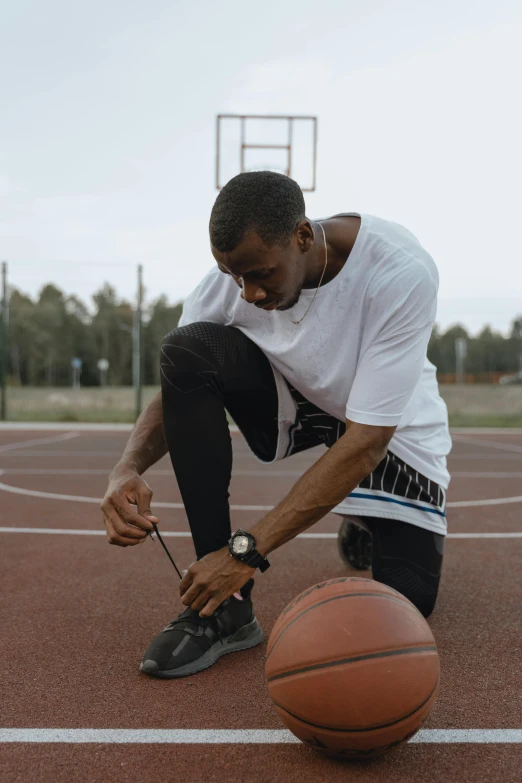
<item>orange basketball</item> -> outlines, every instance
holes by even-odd
[[[425,619],[411,602],[390,587],[370,579],[356,578],[338,578],[314,585],[295,598],[280,615],[272,631],[267,647],[266,670],[269,692],[278,713],[287,727],[302,741],[331,755],[357,760],[380,755],[410,738],[422,725],[436,700],[439,684],[439,657],[433,635]]]

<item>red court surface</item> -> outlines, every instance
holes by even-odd
[[[454,478],[449,493],[449,530],[441,589],[436,609],[430,620],[441,656],[442,682],[439,699],[421,733],[409,744],[374,762],[355,763],[333,761],[291,739],[272,708],[264,679],[264,646],[224,657],[213,668],[182,680],[158,681],[139,673],[138,664],[151,638],[181,611],[177,578],[158,542],[126,550],[106,545],[98,503],[105,490],[108,473],[121,452],[128,435],[120,431],[86,431],[71,425],[70,430],[22,431],[0,430],[0,547],[3,674],[0,687],[0,782],[5,783],[120,781],[359,781],[363,783],[448,783],[452,781],[520,781],[522,757],[522,668],[520,664],[522,629],[522,432],[456,433],[450,465]],[[350,574],[338,557],[336,539],[339,517],[332,515],[272,555],[273,568],[256,578],[254,605],[267,639],[277,615],[298,592],[321,580]],[[235,471],[231,492],[233,527],[247,527],[279,500],[321,451],[305,453],[268,467],[257,463],[239,435],[234,435]],[[187,567],[193,561],[193,550],[176,483],[167,458],[146,474],[154,492],[153,506],[179,567]]]

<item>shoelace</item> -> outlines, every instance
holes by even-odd
[[[167,626],[172,627],[182,622],[188,622],[193,623],[196,627],[201,626],[209,626],[213,629],[222,645],[224,644],[220,631],[218,622],[215,613],[209,617],[200,617],[198,613],[189,608]],[[160,534],[156,524],[152,522],[155,533],[163,548],[181,580],[182,576],[173,559]]]
[[[165,551],[169,559],[176,571],[181,581],[182,575],[176,565],[160,534],[156,524],[152,522],[154,530],[159,541],[161,545]],[[152,542],[154,539],[150,535]]]

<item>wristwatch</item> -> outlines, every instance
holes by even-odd
[[[243,530],[238,530],[229,540],[229,551],[232,556],[250,566],[254,568],[258,568],[262,572],[266,571],[270,566],[269,561],[256,550],[256,541],[253,535]]]

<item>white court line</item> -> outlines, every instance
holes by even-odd
[[[99,475],[108,476],[108,469],[75,469],[31,468],[4,468],[0,474],[33,475]],[[248,470],[233,470],[232,479],[236,476],[271,476],[300,477],[304,471]],[[173,470],[154,469],[146,471],[145,476],[157,475],[168,476],[174,479],[174,474]],[[503,477],[522,477],[522,473],[514,474],[497,474]]]
[[[0,475],[35,475],[48,476],[55,475],[60,476],[65,475],[80,476],[108,475],[107,469],[64,469],[42,468],[5,468],[0,471]],[[489,478],[493,479],[522,478],[522,472],[457,472],[451,472],[451,478]],[[233,470],[232,479],[236,476],[275,477],[281,476],[286,477],[300,477],[304,471],[247,470]],[[147,470],[144,475],[151,476],[166,476],[174,478],[174,470]]]
[[[15,450],[6,456],[13,457],[75,457],[79,458],[100,457],[121,457],[122,450],[117,451],[101,450],[46,450],[26,450],[19,446]],[[309,459],[311,465],[315,461],[306,455],[297,454],[292,457],[293,464]],[[236,459],[246,456],[250,457],[255,462],[255,458],[249,451],[241,453],[236,454]]]
[[[8,454],[11,457],[17,456],[25,457],[29,456],[34,457],[85,457],[120,457],[123,451],[115,451],[113,452],[104,450],[102,451],[61,451],[57,450],[47,451],[42,451],[38,450],[34,451],[25,451],[19,446],[15,453]]]
[[[47,451],[39,450],[23,450],[21,446],[4,456],[8,457],[56,457],[79,458],[102,457],[121,457],[121,451],[110,451],[106,450],[98,451],[67,451],[51,450]],[[518,460],[522,459],[522,452],[519,454],[491,454],[486,453],[480,454],[473,453],[467,454],[449,454],[449,460],[487,460],[488,462],[501,461]],[[307,460],[306,453],[303,452],[291,457],[293,464],[301,463]],[[248,452],[245,453],[250,457],[253,456]],[[309,464],[313,464],[313,459]]]
[[[491,506],[509,504],[518,503],[522,503],[522,496],[515,496],[511,497],[497,498],[490,499],[466,501],[453,501],[446,504],[446,508],[461,508],[470,507]]]
[[[488,462],[501,461],[518,460],[522,459],[522,455],[514,454],[502,454],[486,453],[478,454],[474,453],[464,454],[456,454],[450,453],[448,458],[450,461],[463,460],[487,460]]]
[[[48,430],[55,431],[75,429],[88,432],[105,431],[130,431],[136,426],[132,423],[90,422],[24,422],[9,421],[5,422],[0,422],[0,431],[13,431]],[[450,427],[451,434],[480,435],[522,435],[522,428],[511,427]],[[234,425],[229,428],[236,433],[239,429]]]
[[[447,534],[445,538],[454,539],[507,539],[522,538],[522,532],[498,533],[484,532],[486,533],[459,533]]]
[[[20,441],[13,443],[0,446],[0,453],[4,453],[10,451],[16,451],[26,446],[32,446],[41,444],[45,444],[70,440],[79,437],[79,432],[69,432],[59,435],[36,439],[29,441]]]
[[[481,427],[468,428],[464,427],[451,427],[450,430],[451,434],[464,435],[515,435],[522,436],[522,428]]]
[[[59,528],[19,527],[0,527],[0,533],[42,534],[47,535],[75,535],[98,536],[106,536],[105,530],[97,529],[73,529]],[[494,533],[486,532],[484,533],[459,533],[447,534],[445,538],[452,539],[513,539],[522,538],[522,532]],[[298,535],[297,538],[308,539],[338,539],[338,533],[304,533]],[[190,538],[192,534],[188,531],[177,531],[161,530],[162,537]]]
[[[65,422],[0,422],[0,431],[52,431],[69,430],[73,429],[85,432],[131,432],[134,428],[135,424],[131,423],[115,423]],[[235,425],[230,425],[229,430],[234,433],[238,433],[240,429]]]
[[[98,432],[102,431],[113,432],[123,431],[124,432],[131,431],[135,425],[131,423],[97,423],[75,422],[0,422],[0,432],[5,431],[52,431],[75,430],[87,432]]]
[[[107,469],[76,469],[32,468],[4,468],[0,473],[4,475],[60,475],[69,475],[73,476],[86,475],[108,475]],[[459,478],[489,478],[493,479],[522,478],[522,472],[456,472],[451,473],[452,479]],[[236,476],[275,477],[281,476],[286,477],[300,477],[304,471],[248,470],[233,470],[232,479]],[[173,470],[152,469],[147,471],[144,475],[151,476],[166,476],[174,478]]]
[[[451,472],[451,478],[518,478],[522,478],[522,472],[461,472],[457,471],[455,472]]]
[[[87,503],[100,504],[103,499],[89,497],[46,492],[16,487],[0,482],[0,491],[30,497],[37,497],[43,499],[47,499]],[[447,502],[447,508],[457,508],[498,505],[518,503],[522,503],[522,496],[512,496],[514,497],[497,498],[480,500]],[[231,511],[269,511],[273,509],[274,505],[230,505]],[[154,502],[154,508],[184,509],[184,504],[180,503],[158,502]],[[0,470],[0,476],[4,472]]]
[[[469,439],[461,436],[457,436],[453,439],[461,443],[488,446],[488,447],[511,452],[522,453],[522,446],[500,442],[485,440]]]
[[[143,744],[300,744],[300,740],[287,730],[235,729],[113,729],[60,729],[2,728],[0,732],[0,743],[72,743]],[[445,744],[462,743],[483,744],[487,743],[510,744],[522,744],[522,729],[425,729],[419,731],[409,742],[414,744],[431,743]]]
[[[103,498],[95,498],[84,496],[80,496],[45,492],[15,487],[0,482],[0,491],[30,497],[35,497],[43,499],[47,499],[79,502],[83,503],[100,504]],[[231,505],[230,509],[234,511],[270,511],[275,506],[259,505]],[[158,508],[179,509],[183,510],[185,507],[183,503],[154,502],[154,507]],[[0,476],[4,472],[0,470]]]

